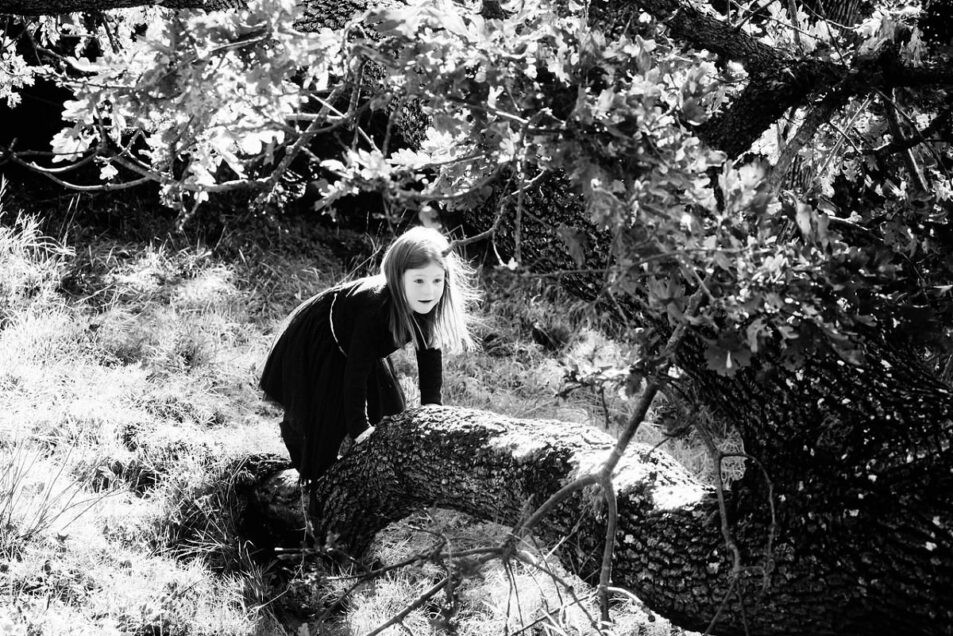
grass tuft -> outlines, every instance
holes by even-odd
[[[323,243],[289,236],[231,237],[218,248],[170,239],[141,244],[99,236],[75,250],[42,235],[37,219],[0,213],[0,567],[0,632],[15,634],[307,634],[309,613],[329,607],[321,633],[351,635],[372,630],[446,573],[442,564],[425,561],[362,586],[345,601],[334,604],[354,580],[316,564],[290,572],[283,562],[265,560],[242,534],[244,508],[236,495],[238,458],[284,450],[277,432],[278,410],[262,401],[255,381],[277,325],[300,302],[338,280],[375,248],[364,239],[340,231]],[[612,430],[624,417],[628,404],[618,392],[582,388],[559,398],[572,364],[593,368],[625,364],[634,353],[605,336],[601,318],[548,281],[486,271],[487,300],[478,327],[484,350],[446,360],[444,402],[518,416],[572,420]],[[432,599],[388,633],[550,633],[588,633],[589,616],[598,614],[589,590],[576,603],[563,586],[537,568],[497,564],[467,573],[451,595]],[[378,536],[373,558],[390,564],[426,548],[440,534],[458,550],[500,540],[505,529],[436,509],[400,522]],[[656,633],[637,603],[619,598],[616,633]],[[412,351],[397,355],[398,374],[413,404],[417,392]],[[579,591],[589,588],[552,562],[549,566]],[[664,426],[648,423],[645,434],[664,436]],[[335,249],[358,259],[331,257]]]
[[[94,505],[101,498],[84,492],[83,481],[76,480],[67,472],[65,464],[50,461],[44,449],[35,445],[19,441],[0,450],[0,555],[10,558],[17,554],[25,545],[43,534],[54,531],[62,532],[79,516]]]

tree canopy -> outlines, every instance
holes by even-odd
[[[924,633],[950,633],[953,580],[952,501],[953,267],[951,109],[951,4],[939,1],[690,0],[457,2],[434,0],[368,6],[255,0],[225,11],[147,7],[86,14],[9,18],[4,34],[1,95],[12,109],[37,79],[65,87],[64,124],[45,153],[8,142],[1,161],[44,174],[66,187],[85,191],[151,185],[184,222],[223,192],[241,193],[249,209],[276,215],[305,190],[318,193],[314,213],[347,216],[359,194],[376,193],[382,218],[392,222],[465,223],[472,234],[462,241],[488,240],[507,267],[561,278],[616,319],[625,335],[641,344],[642,357],[610,376],[634,390],[646,381],[638,413],[658,389],[738,425],[749,461],[758,463],[731,491],[734,542],[760,563],[738,589],[753,596],[774,569],[773,598],[805,594],[826,607],[817,629],[871,634],[914,624]],[[758,614],[764,631],[793,632],[800,617]],[[722,631],[741,631],[749,619],[743,602],[726,610]],[[676,612],[678,600],[659,597],[646,601]],[[700,503],[729,526],[724,496],[720,508]],[[7,1],[4,11],[38,14]],[[692,565],[702,572],[710,555],[699,555]]]
[[[578,230],[562,225],[559,234],[579,268],[601,270],[605,294],[628,296],[638,287],[640,309],[675,324],[683,319],[690,294],[699,289],[707,301],[690,322],[718,330],[705,356],[713,369],[731,375],[769,342],[780,343],[792,365],[821,333],[849,361],[862,354],[851,344],[851,333],[873,327],[928,346],[937,363],[949,361],[943,325],[949,324],[950,160],[950,45],[943,2],[884,2],[862,15],[854,3],[828,8],[850,24],[826,18],[824,3],[694,4],[672,0],[583,4],[535,0],[501,5],[431,2],[375,7],[354,16],[344,29],[305,29],[293,1],[257,0],[238,10],[210,11],[152,7],[7,20],[2,97],[14,108],[21,92],[39,77],[70,89],[50,155],[40,160],[22,148],[7,148],[4,160],[34,166],[75,189],[120,188],[156,183],[162,200],[186,217],[211,196],[226,190],[248,189],[256,206],[279,208],[306,181],[319,186],[319,207],[333,215],[356,192],[378,191],[393,218],[419,213],[425,219],[486,205],[494,192],[498,215],[514,215],[517,233],[527,193],[553,174],[567,180],[593,226],[611,237],[594,267],[591,246]],[[415,118],[419,133],[401,135]],[[516,240],[513,262],[524,260]],[[71,168],[86,180],[70,182]]]

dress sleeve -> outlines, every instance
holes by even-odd
[[[346,362],[344,371],[342,400],[347,433],[354,439],[369,427],[366,408],[367,402],[367,380],[378,358],[376,344],[373,340],[374,330],[366,319],[358,318],[346,356]]]
[[[442,353],[440,349],[416,349],[416,355],[417,359],[421,404],[442,404],[441,396],[442,380]]]

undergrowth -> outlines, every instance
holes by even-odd
[[[259,237],[236,236],[211,247],[200,241],[85,237],[82,244],[67,245],[44,235],[37,218],[0,211],[0,633],[14,634],[307,634],[316,608],[329,607],[348,580],[346,572],[318,570],[314,577],[290,577],[284,564],[265,559],[241,536],[242,508],[235,495],[235,464],[248,454],[284,453],[277,430],[278,412],[259,398],[257,372],[280,320],[302,300],[359,267],[375,251],[374,243],[339,232],[318,242],[269,242]],[[603,335],[599,317],[543,280],[485,271],[486,298],[480,329],[483,350],[447,361],[444,402],[522,417],[573,420],[614,431],[626,417],[628,402],[618,390],[579,389],[559,398],[568,365],[622,365],[634,352]],[[574,602],[531,567],[495,565],[476,571],[458,587],[454,611],[439,603],[421,608],[405,620],[402,633],[446,633],[452,621],[454,633],[587,633],[587,614],[596,612],[594,598]],[[434,565],[421,564],[368,584],[330,614],[323,633],[362,634],[379,624],[435,579]],[[491,539],[504,529],[441,511],[432,511],[400,523],[379,536],[373,552],[382,563],[403,559],[439,534],[461,546]],[[658,633],[637,601],[617,599],[617,633]],[[416,393],[413,355],[396,355],[398,372],[412,402]],[[669,445],[697,473],[707,470],[688,441],[680,438]],[[666,440],[663,424],[647,423],[643,441]],[[289,608],[305,596],[313,614],[293,619]],[[331,255],[336,249],[353,254],[347,262]]]

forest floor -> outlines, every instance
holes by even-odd
[[[423,562],[355,586],[354,569],[315,564],[307,569],[261,552],[241,534],[230,474],[237,460],[250,454],[285,453],[278,434],[279,411],[262,401],[256,375],[279,322],[297,303],[347,274],[363,275],[385,241],[359,234],[299,223],[235,222],[213,240],[172,232],[158,219],[153,226],[101,210],[95,223],[78,216],[36,219],[6,204],[0,211],[0,634],[366,634],[401,610],[442,575],[438,564]],[[625,418],[629,403],[617,389],[569,388],[567,380],[625,364],[634,353],[608,337],[590,308],[564,297],[554,282],[487,267],[481,272],[486,297],[480,311],[483,351],[446,360],[444,402],[522,417],[581,421],[614,431]],[[572,592],[535,570],[492,564],[464,579],[454,598],[424,605],[386,634],[590,634],[599,609],[592,588],[564,571]],[[507,529],[444,510],[424,510],[380,533],[368,557],[381,564],[394,563],[427,549],[441,535],[458,548],[486,543]],[[636,598],[616,593],[607,634],[683,634],[647,611]],[[641,441],[662,444],[698,475],[710,470],[701,446],[684,437],[667,441],[664,424],[652,420],[641,428]],[[398,354],[397,367],[409,396],[415,394],[412,355]]]

